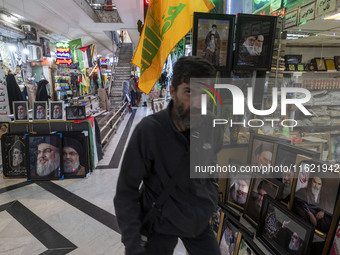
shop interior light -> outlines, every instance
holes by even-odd
[[[11,52],[15,52],[17,50],[16,46],[12,45],[11,45],[8,47]]]
[[[335,13],[337,14],[334,14],[324,18],[324,20],[340,20],[340,13]]]
[[[29,54],[29,50],[26,48],[24,49],[23,50],[23,54],[28,55]]]

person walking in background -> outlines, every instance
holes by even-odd
[[[129,81],[123,81],[123,93],[122,100],[127,103],[127,107],[129,108],[129,112],[132,112],[131,105],[131,100],[129,94],[129,89],[130,85]]]
[[[136,127],[131,137],[124,156],[118,181],[114,202],[118,223],[122,233],[122,241],[125,245],[126,255],[140,255],[144,254],[161,255],[172,255],[179,237],[190,255],[204,254],[215,255],[220,255],[218,244],[209,222],[217,207],[218,193],[216,179],[198,179],[190,178],[190,142],[198,153],[197,159],[213,164],[217,159],[217,152],[222,148],[223,140],[223,128],[215,128],[206,132],[200,127],[212,121],[213,115],[208,115],[203,118],[200,114],[200,95],[193,96],[190,89],[194,89],[194,84],[190,84],[190,77],[201,78],[214,77],[215,69],[205,58],[194,56],[179,58],[174,67],[172,85],[170,89],[172,99],[166,109],[144,118]],[[202,132],[200,137],[189,135],[191,130]],[[209,143],[209,148],[204,150],[206,143]],[[143,182],[141,192],[140,187]],[[205,133],[207,137],[203,138]]]
[[[50,83],[46,80],[44,78],[43,80],[39,81],[37,90],[36,95],[36,101],[48,101],[49,98],[50,100],[50,96],[48,94],[46,86]]]
[[[136,101],[135,103],[136,96],[136,92],[137,90],[134,77],[132,74],[129,81],[130,86],[130,90],[131,102],[132,106],[136,106]]]
[[[13,114],[13,102],[18,101],[23,101],[22,94],[20,89],[16,81],[15,76],[11,73],[9,73],[6,78],[7,88],[8,99],[9,101],[10,113]]]

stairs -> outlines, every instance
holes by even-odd
[[[122,83],[124,81],[129,81],[131,73],[131,65],[130,63],[132,59],[132,44],[130,43],[123,43],[120,48],[119,55],[118,63],[115,69],[114,80],[111,89],[111,105],[115,108],[117,108],[122,102],[122,96],[123,96],[122,92],[123,88]]]

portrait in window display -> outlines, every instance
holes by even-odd
[[[34,179],[59,179],[62,175],[62,162],[61,158],[62,152],[62,145],[60,136],[56,135],[46,135],[42,136],[36,135],[29,135],[27,139],[28,139],[29,164],[28,178],[33,180]]]
[[[36,120],[46,120],[47,118],[47,103],[45,102],[41,102],[35,101],[34,104],[33,111],[34,109],[33,115],[33,119]]]
[[[28,121],[28,105],[26,101],[16,101],[18,102],[13,102],[14,116],[14,120],[17,121]]]
[[[63,102],[50,102],[50,120],[63,120],[64,118],[64,107]]]
[[[0,122],[0,137],[1,139],[2,135],[8,132],[8,128],[9,126],[8,122]]]
[[[264,166],[272,165],[273,159],[274,147],[274,143],[266,142],[261,140],[255,139],[254,138],[253,145],[252,156],[251,161],[251,165]]]
[[[307,161],[300,164],[300,170],[295,191],[292,209],[296,214],[306,221],[310,223],[319,231],[325,234],[327,234],[330,229],[336,204],[338,198],[339,182],[338,176],[334,173],[326,172],[314,173],[309,170],[311,161]]]
[[[87,160],[88,158],[87,142],[84,134],[79,132],[72,132],[72,134],[65,134],[63,137],[63,166],[64,174],[65,178],[79,177],[77,178],[85,177],[89,170],[88,169],[89,161]]]
[[[25,144],[24,135],[4,134],[1,139],[2,147],[3,172],[6,177],[26,177],[26,165],[25,148]]]
[[[81,120],[86,118],[85,106],[69,106],[67,107],[66,108],[66,119],[69,120]]]

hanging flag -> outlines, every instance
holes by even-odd
[[[194,12],[208,12],[215,7],[211,0],[155,0],[151,0],[148,9],[142,33],[136,50],[133,58],[132,63],[140,68],[139,88],[148,95],[151,90],[160,76],[165,62],[170,52],[181,39],[189,32],[192,27]]]
[[[79,48],[82,52],[82,56],[84,65],[84,68],[88,68],[93,66],[93,58],[95,49],[95,45],[93,44],[91,44],[91,45]]]

